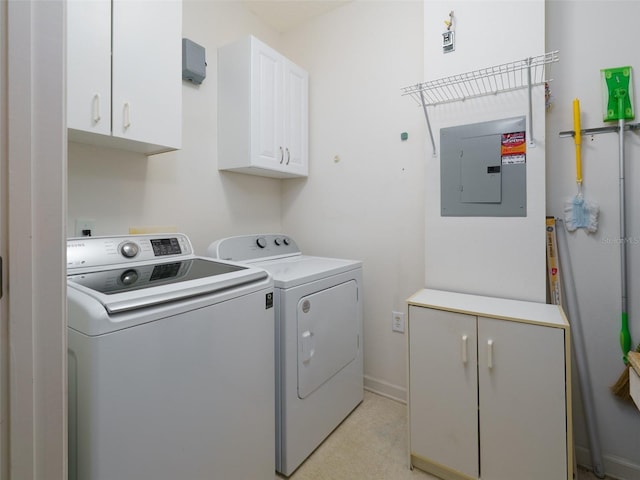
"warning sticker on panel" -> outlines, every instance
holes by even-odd
[[[522,164],[526,163],[526,144],[525,131],[515,132],[502,134],[501,143],[501,160],[503,165],[516,164]]]

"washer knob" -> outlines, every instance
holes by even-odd
[[[259,248],[264,248],[267,246],[267,242],[265,238],[264,237],[260,237],[256,239],[256,244],[257,244]]]
[[[139,252],[139,248],[137,244],[133,242],[127,242],[120,246],[120,252],[124,257],[128,258],[132,258],[136,256]]]
[[[121,275],[120,279],[123,285],[128,286],[133,284],[138,280],[139,276],[138,272],[134,269],[131,269],[126,271]]]
[[[281,240],[280,238],[276,238],[275,237],[274,242],[276,246],[280,246],[281,244]]]
[[[289,245],[290,244],[290,240],[286,237],[283,238],[283,242],[285,245]]]

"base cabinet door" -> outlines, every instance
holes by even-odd
[[[478,390],[481,475],[483,479],[566,479],[567,463],[564,355],[564,330],[542,326],[480,317],[478,321]]]
[[[478,448],[477,368],[476,341],[476,317],[468,315],[416,307],[410,307],[410,395],[411,443],[412,451],[431,461],[473,478],[479,478]]]

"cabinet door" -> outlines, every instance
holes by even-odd
[[[111,130],[111,0],[72,0],[67,3],[67,124],[70,129],[109,135]]]
[[[278,170],[283,169],[285,160],[285,148],[283,134],[283,83],[282,79],[283,71],[283,57],[276,51],[252,38],[252,93],[251,119],[252,165]]]
[[[291,62],[285,61],[284,70],[284,101],[285,163],[288,171],[295,174],[308,175],[308,73]]]
[[[488,480],[531,480],[567,478],[565,374],[564,329],[485,318],[480,317],[478,321],[478,358],[480,454],[481,477]]]
[[[409,310],[410,408],[410,433],[411,453],[474,478],[478,478],[478,438],[476,316],[411,306]]]
[[[180,0],[155,1],[113,0],[113,119],[112,136],[179,149],[181,142],[181,96],[182,92],[181,69],[181,48],[182,8]]]

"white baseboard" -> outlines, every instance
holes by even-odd
[[[632,463],[625,459],[609,455],[603,455],[602,461],[604,468],[604,472],[608,478],[620,480],[640,480],[640,466]],[[578,465],[585,467],[590,469],[592,465],[590,451],[584,447],[576,446],[575,449],[576,458]]]
[[[364,378],[364,389],[377,394],[407,404],[407,391],[406,387],[402,387],[394,384],[365,375]]]

